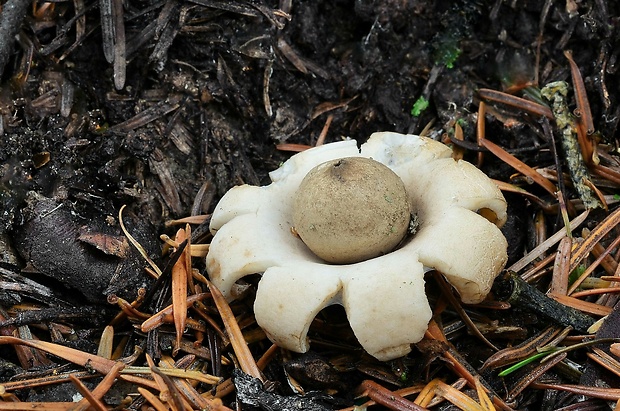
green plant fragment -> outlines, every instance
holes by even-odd
[[[427,109],[429,105],[429,101],[421,95],[416,102],[414,104],[411,110],[411,115],[415,117],[417,117],[421,115],[421,113]]]
[[[544,352],[540,353],[537,353],[515,364],[499,373],[498,376],[503,377],[504,377],[519,369],[528,364],[536,360],[549,354],[548,352]]]

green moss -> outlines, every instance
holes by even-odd
[[[458,46],[458,40],[450,38],[449,41],[444,42],[437,50],[435,57],[436,64],[440,64],[445,66],[447,68],[452,69],[454,66],[454,64],[462,52],[462,51]]]
[[[427,109],[429,105],[429,101],[421,95],[416,102],[414,104],[411,110],[411,115],[415,117],[417,117],[421,115],[421,113]]]
[[[472,26],[474,26],[482,14],[479,2],[468,0],[466,1],[456,2],[447,10],[443,14],[441,21],[443,26],[432,40],[433,54],[433,58],[436,65],[441,65],[449,69],[453,68],[457,60],[462,53],[462,49],[460,45],[461,40],[465,38],[469,38],[472,31]]]

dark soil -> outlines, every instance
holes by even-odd
[[[351,137],[362,144],[375,130],[427,135],[448,142],[458,124],[475,150],[467,150],[464,158],[477,163],[476,126],[480,88],[503,90],[537,89],[554,80],[571,81],[570,65],[563,52],[571,50],[585,83],[600,144],[608,144],[610,156],[616,158],[620,115],[618,57],[620,46],[620,4],[607,0],[560,1],[294,1],[126,1],[122,10],[105,7],[122,1],[76,1],[34,2],[11,35],[0,41],[11,46],[1,77],[0,110],[0,278],[0,317],[3,336],[19,326],[43,324],[36,337],[50,341],[50,323],[62,323],[75,334],[51,333],[54,341],[92,352],[104,327],[118,310],[113,296],[133,301],[142,289],[148,294],[144,312],[155,313],[157,297],[166,300],[165,281],[156,282],[144,272],[145,261],[120,231],[118,214],[122,205],[126,227],[164,271],[174,260],[158,240],[160,234],[174,235],[176,228],[165,225],[168,220],[211,213],[219,197],[236,184],[268,185],[268,174],[291,155],[292,144],[314,146],[323,130],[329,143]],[[359,354],[328,350],[330,342],[350,338],[350,332],[340,322],[331,335],[327,324],[319,339],[325,340],[308,355],[287,354],[273,359],[265,374],[276,383],[269,395],[291,394],[283,369],[308,389],[321,390],[335,409],[351,406],[361,380],[374,379],[392,390],[441,377],[452,384],[457,378],[440,360],[435,347],[422,345],[405,359],[381,365]],[[491,105],[492,113],[486,116],[486,136],[534,168],[555,167],[553,153],[538,118],[518,108]],[[532,229],[536,213],[545,215],[550,235],[560,228],[562,219],[519,195],[507,195],[511,217],[505,229],[512,263],[535,245]],[[494,343],[501,348],[524,341],[550,323],[527,311],[497,311],[472,308],[472,316],[496,325]],[[516,409],[556,409],[585,399],[557,391],[529,388],[511,403]],[[116,330],[155,357],[170,353],[171,327],[161,334],[158,345],[127,323]],[[492,352],[460,329],[449,340],[474,368],[478,368]],[[513,169],[487,152],[482,168],[491,178],[512,182]],[[2,351],[2,381],[27,371],[8,347]],[[484,375],[501,394],[515,381],[500,380],[496,375]],[[258,359],[270,344],[264,338],[249,345]],[[251,300],[234,307],[242,318],[251,318]],[[551,375],[555,382],[578,383],[560,372]],[[606,215],[600,210],[591,214],[590,229]],[[525,183],[527,189],[550,201],[545,192]],[[605,194],[616,194],[617,184],[603,187]],[[40,317],[22,317],[36,306]],[[222,376],[231,377],[232,365],[220,370]],[[233,409],[234,393],[223,399]],[[584,352],[572,360],[585,365]],[[196,258],[195,267],[204,271],[204,263]],[[210,329],[206,340],[217,340]],[[44,395],[31,401],[51,401]],[[334,319],[344,313],[334,308]],[[569,106],[576,107],[572,92]],[[27,392],[16,393],[27,401]],[[586,398],[595,407],[602,403]]]

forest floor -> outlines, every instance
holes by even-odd
[[[607,0],[515,1],[318,1],[142,0],[8,1],[0,9],[0,51],[0,282],[0,377],[3,401],[34,403],[49,409],[70,409],[78,393],[86,399],[78,407],[145,409],[386,409],[521,409],[542,410],[613,409],[619,397],[620,310],[615,309],[618,293],[620,160],[618,155],[620,4]],[[183,260],[184,221],[192,222],[192,246],[199,257],[211,239],[206,225],[218,201],[233,185],[269,185],[269,174],[299,150],[351,138],[362,144],[377,130],[423,135],[450,145],[456,155],[473,163],[499,184],[508,202],[508,265],[522,282],[503,272],[485,305],[462,306],[436,274],[426,277],[435,315],[432,329],[408,356],[382,363],[362,352],[339,306],[322,311],[311,327],[309,354],[294,353],[274,347],[254,321],[252,299],[258,278],[249,277],[247,296],[230,304],[234,317],[207,290],[204,258],[191,258],[194,277],[180,302],[175,270]],[[569,126],[564,126],[558,110],[539,93],[549,82],[566,81]],[[507,365],[536,356],[543,345],[554,355],[499,376]],[[516,283],[543,300],[509,298]],[[570,151],[562,148],[563,130],[569,130],[580,142]],[[573,185],[571,161],[579,163],[587,178]],[[579,328],[566,314],[585,315],[589,330]],[[215,377],[173,374],[168,367]],[[592,192],[594,205],[588,205],[581,190]],[[144,252],[127,239],[129,232]]]

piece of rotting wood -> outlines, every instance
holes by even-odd
[[[577,125],[575,122],[574,116],[570,113],[566,99],[568,92],[568,83],[561,81],[549,83],[541,89],[541,94],[552,103],[552,110],[555,117],[557,127],[560,131],[561,135],[562,146],[565,153],[566,161],[574,187],[587,209],[593,209],[603,206],[588,183],[591,179],[583,159],[577,137]]]
[[[19,31],[23,20],[26,15],[27,9],[31,2],[27,0],[10,0],[5,2],[0,12],[0,77],[3,73],[4,69],[10,58],[15,41],[15,36]]]
[[[495,288],[498,299],[508,302],[514,306],[518,306],[529,310],[543,316],[556,323],[566,326],[571,326],[579,332],[587,332],[588,328],[596,321],[593,318],[576,309],[567,306],[547,296],[535,287],[529,284],[516,274],[511,272],[508,272],[497,278]]]

